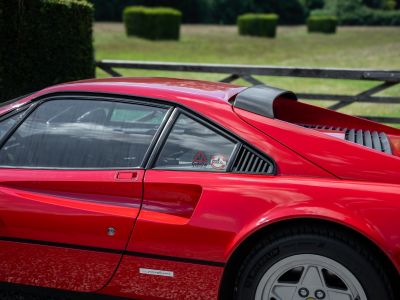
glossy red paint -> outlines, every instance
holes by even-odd
[[[115,271],[130,235],[141,204],[143,170],[134,170],[135,177],[128,180],[115,180],[119,170],[107,171],[34,170],[24,169],[1,169],[0,188],[0,238],[14,241],[12,247],[8,241],[0,250],[0,259],[5,266],[0,273],[1,281],[23,284],[34,284],[47,287],[67,289],[90,292],[100,289]],[[112,253],[100,251],[89,251],[77,249],[68,249],[69,246],[83,246],[113,250],[120,250]],[[56,244],[66,244],[66,247],[55,247],[37,244],[30,244],[30,240]],[[112,226],[116,232],[114,236],[109,236],[106,230]],[[99,261],[99,270],[93,266],[94,261]],[[68,275],[55,277],[55,272]],[[12,255],[13,259],[8,259]]]
[[[276,118],[277,119],[296,124],[303,124],[326,125],[341,127],[348,127],[351,123],[352,128],[381,131],[388,133],[399,134],[398,129],[393,128],[388,126],[352,116],[347,115],[336,111],[325,109],[304,103],[282,98],[278,101],[274,102],[274,106]]]
[[[78,82],[51,87],[0,109],[4,113],[44,95],[65,92],[116,94],[163,100],[173,105],[180,105],[218,125],[269,156],[275,161],[277,169],[276,175],[259,175],[224,173],[155,170],[109,170],[105,171],[2,169],[0,175],[0,254],[0,281],[42,286],[143,299],[217,299],[224,267],[241,244],[254,233],[275,223],[295,219],[317,219],[339,224],[353,230],[366,237],[380,249],[400,272],[400,159],[400,131],[393,128],[285,99],[276,102],[276,119],[271,119],[232,107],[229,101],[245,88],[227,84],[185,80],[150,78],[115,78]],[[395,155],[388,155],[346,141],[339,137],[315,130],[304,128],[295,124],[327,125],[383,131],[388,134]],[[140,268],[173,273],[174,277],[140,273]],[[116,228],[115,236],[106,235],[109,226]]]
[[[265,118],[236,108],[235,111],[243,120],[288,146],[294,151],[303,157],[318,164],[326,170],[343,179],[363,180],[381,182],[396,183],[400,183],[400,157],[390,155],[367,148],[363,146],[330,136],[316,130],[311,130],[283,121]],[[393,127],[392,132],[397,132]]]
[[[400,213],[400,202],[396,200],[400,191],[400,187],[388,184],[377,184],[372,187],[369,183],[344,181],[335,179],[322,179],[275,176],[267,176],[240,174],[211,174],[196,172],[188,172],[184,174],[174,171],[150,170],[146,172],[144,188],[144,201],[146,201],[146,186],[159,182],[166,182],[176,187],[187,181],[196,182],[203,187],[203,192],[194,213],[189,220],[176,222],[175,218],[169,219],[167,214],[163,219],[154,217],[145,211],[140,212],[128,250],[137,252],[158,254],[172,256],[179,251],[181,257],[226,262],[233,251],[244,238],[256,230],[274,222],[294,218],[319,218],[333,221],[349,226],[369,237],[384,249],[389,249],[391,245],[395,245],[393,258],[400,255],[400,235],[393,234],[400,222],[396,216]],[[388,224],[376,232],[372,224],[383,223]],[[388,215],[382,216],[380,212],[389,212],[392,219],[390,223],[386,223]],[[383,245],[383,240],[388,243]]]
[[[38,245],[27,242],[4,241],[0,241],[0,281],[4,282],[34,286],[53,288],[72,291],[87,292],[92,292],[101,289],[110,278],[120,260],[120,254],[106,253],[55,246],[42,245]]]
[[[202,186],[195,184],[189,184],[185,182],[178,184],[173,184],[162,182],[157,183],[149,183],[146,187],[146,191],[145,200],[143,201],[142,210],[147,211],[190,219],[202,193]]]
[[[101,293],[115,296],[130,297],[137,299],[185,299],[189,300],[196,299],[217,299],[219,290],[220,281],[222,277],[223,271],[222,267],[211,266],[180,262],[161,260],[140,257],[124,256],[120,267],[110,283]],[[139,273],[141,268],[151,270],[160,270],[170,272],[174,272],[173,276],[166,276],[143,274]]]

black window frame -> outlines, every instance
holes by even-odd
[[[28,97],[34,93],[29,93],[24,95],[23,95],[16,98],[11,99],[0,103],[0,109],[5,107],[16,102],[18,102],[18,101]]]
[[[170,117],[169,121],[166,125],[155,147],[152,155],[146,165],[146,169],[159,170],[171,171],[194,172],[224,173],[230,173],[232,168],[233,163],[240,148],[241,142],[237,139],[230,135],[213,124],[204,120],[204,119],[188,111],[181,109],[183,108],[176,107]],[[190,118],[221,136],[234,144],[234,147],[229,161],[227,167],[224,171],[213,171],[201,169],[181,169],[175,168],[168,169],[161,167],[154,167],[167,141],[169,136],[175,125],[180,115],[183,115]]]
[[[272,176],[276,175],[277,171],[276,163],[273,159],[242,140],[242,139],[233,134],[229,131],[217,125],[213,122],[202,116],[200,116],[185,108],[177,105],[171,115],[169,120],[160,136],[158,141],[148,162],[147,161],[146,169],[183,172],[196,172],[219,173],[234,173],[232,170],[238,154],[242,147],[247,147],[252,152],[268,161],[272,166],[272,172],[270,173],[257,174],[251,173],[254,175],[261,175]],[[218,134],[235,144],[235,145],[228,163],[227,168],[223,171],[213,171],[201,169],[186,169],[155,167],[158,158],[172,130],[180,115],[183,115],[192,119],[202,125]],[[235,173],[236,174],[251,174],[249,173]]]
[[[0,169],[15,169],[28,170],[32,169],[39,170],[65,170],[90,171],[95,170],[99,171],[106,170],[135,170],[140,169],[149,170],[193,172],[224,173],[233,173],[232,168],[239,152],[242,147],[247,147],[254,153],[260,156],[272,165],[272,172],[267,174],[252,174],[254,175],[273,176],[277,175],[277,165],[274,159],[269,155],[246,142],[239,136],[202,115],[181,104],[166,100],[128,94],[112,93],[105,93],[82,91],[67,91],[63,92],[57,92],[43,95],[15,109],[0,116],[0,121],[26,109],[26,113],[9,131],[0,142],[0,150],[11,136],[26,119],[38,106],[47,101],[56,100],[70,100],[74,99],[81,100],[106,101],[159,107],[168,109],[164,118],[152,140],[146,152],[141,165],[137,167],[115,168],[65,168],[23,167],[4,166],[0,165]],[[183,114],[236,144],[225,171],[221,172],[210,171],[208,170],[172,169],[154,168],[154,165],[176,121],[180,114]],[[247,174],[245,173],[234,173],[237,174]]]
[[[28,113],[28,111],[32,105],[33,104],[29,105],[25,105],[17,108],[0,116],[0,123],[7,120],[7,119],[11,118],[16,115],[25,111]],[[16,123],[12,126],[10,128],[4,135],[0,140],[0,150],[6,142],[21,122],[21,121],[25,119],[25,115],[23,115],[20,119],[16,121]]]
[[[17,109],[7,113],[0,117],[0,121],[12,116],[26,109],[27,111],[25,115],[17,122],[11,128],[0,141],[0,150],[2,149],[9,139],[28,117],[40,106],[44,103],[57,100],[69,100],[73,101],[75,100],[104,101],[120,103],[141,105],[166,109],[166,113],[155,134],[152,139],[140,165],[135,167],[110,167],[106,168],[102,167],[97,168],[53,167],[43,167],[21,166],[12,166],[0,165],[0,169],[36,170],[64,170],[85,171],[128,170],[144,169],[149,156],[150,156],[155,145],[159,137],[173,110],[173,106],[164,104],[154,103],[133,98],[129,99],[120,98],[103,96],[100,94],[97,96],[78,94],[66,94],[64,95],[58,95],[39,98],[28,104],[20,107]]]

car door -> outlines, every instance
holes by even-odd
[[[143,164],[168,112],[168,107],[96,97],[60,96],[39,101],[24,111],[14,112],[0,120],[1,147],[0,152],[0,281],[14,283],[89,292],[97,291],[106,284],[117,267],[130,236],[142,202],[142,183],[144,172]]]
[[[174,112],[163,132],[148,163],[144,181],[144,193],[142,207],[126,252],[116,274],[105,290],[109,293],[136,298],[149,297],[155,299],[173,297],[180,299],[188,299],[199,297],[206,299],[216,299],[223,270],[225,249],[235,236],[237,230],[243,226],[238,219],[232,217],[239,207],[237,198],[250,196],[252,191],[244,188],[247,174],[238,173],[256,173],[271,176],[274,172],[274,166],[271,160],[205,120],[178,108]]]

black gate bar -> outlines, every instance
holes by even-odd
[[[239,79],[243,79],[253,85],[262,84],[254,75],[265,76],[299,77],[306,78],[331,79],[361,80],[376,81],[381,83],[371,88],[356,95],[344,95],[311,93],[299,93],[297,94],[300,99],[306,100],[339,101],[328,109],[337,110],[356,102],[377,103],[385,103],[400,104],[400,97],[374,96],[373,95],[400,83],[400,70],[347,69],[323,68],[291,67],[265,66],[247,65],[206,64],[163,62],[128,61],[120,60],[101,60],[96,63],[97,67],[113,77],[118,77],[123,75],[113,69],[132,69],[183,72],[213,73],[222,74],[229,74],[220,82],[230,83]],[[379,122],[400,124],[400,118],[390,117],[362,116],[362,117]]]

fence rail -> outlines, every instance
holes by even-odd
[[[327,108],[336,110],[344,107],[356,102],[373,103],[381,104],[384,103],[400,104],[400,97],[376,96],[376,94],[394,86],[400,83],[400,70],[383,70],[361,69],[346,69],[291,67],[262,66],[244,65],[201,64],[187,63],[128,61],[114,60],[102,60],[97,62],[97,67],[113,77],[118,77],[123,75],[114,69],[125,69],[148,70],[161,71],[184,72],[213,73],[226,75],[219,81],[229,83],[242,79],[253,85],[262,84],[264,83],[253,76],[276,76],[327,79],[364,80],[377,82],[377,85],[372,87],[355,95],[345,95],[314,93],[296,93],[300,99],[307,100],[335,101],[337,102]],[[395,117],[359,116],[378,122],[400,124],[400,118]]]

